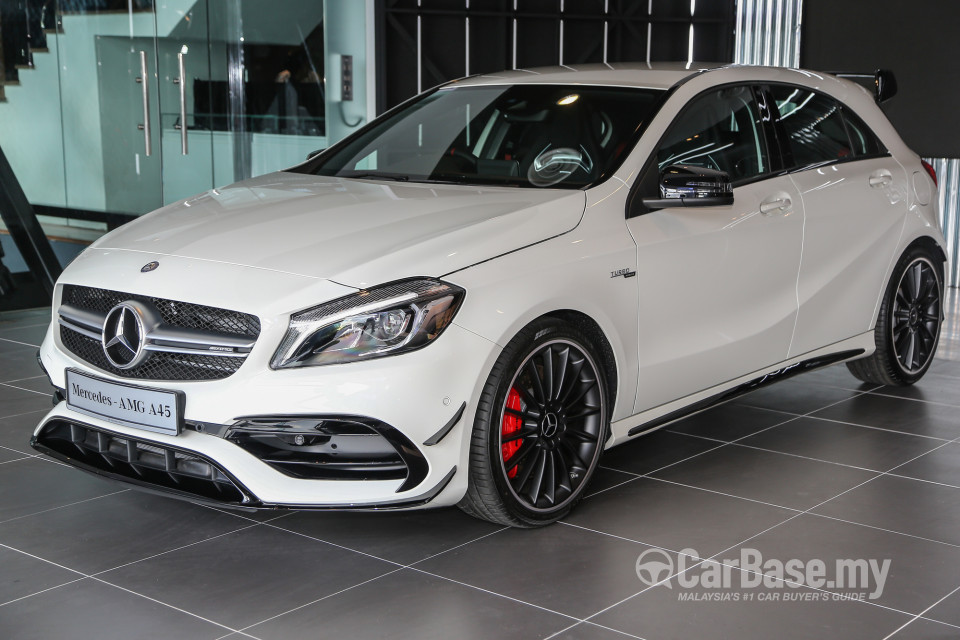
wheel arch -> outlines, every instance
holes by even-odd
[[[570,309],[559,309],[544,314],[533,321],[534,322],[543,318],[554,318],[572,325],[590,337],[599,351],[598,355],[601,360],[601,364],[607,377],[608,386],[607,393],[611,408],[615,407],[618,384],[618,370],[616,358],[612,347],[602,328],[593,318],[582,312]]]

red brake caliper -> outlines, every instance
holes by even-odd
[[[502,421],[502,435],[505,436],[516,432],[521,429],[523,422],[522,418],[505,410]],[[507,462],[516,453],[521,446],[522,440],[519,439],[504,443],[501,446],[503,462]],[[522,407],[520,394],[512,387],[508,394],[506,404],[506,409],[517,411],[522,411]],[[515,465],[508,473],[508,477],[512,478],[516,476],[518,469]]]

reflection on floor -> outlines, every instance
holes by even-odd
[[[0,315],[0,627],[4,638],[483,638],[887,638],[960,638],[960,317],[960,301],[952,295],[939,358],[918,386],[896,389],[862,385],[840,365],[800,376],[675,424],[652,435],[607,452],[588,496],[567,521],[538,531],[509,530],[474,520],[453,509],[415,513],[352,514],[275,512],[244,516],[132,491],[36,456],[27,443],[32,429],[50,405],[49,388],[33,357],[50,317],[47,309]],[[818,571],[821,561],[831,582],[801,585],[785,568]],[[839,581],[837,560],[854,561]],[[768,575],[762,582],[753,565]]]

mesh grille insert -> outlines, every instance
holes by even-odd
[[[73,285],[64,285],[62,302],[82,309],[105,314],[120,302],[134,300],[150,303],[159,311],[165,324],[172,326],[224,333],[244,337],[258,337],[261,328],[259,319],[255,316],[239,312],[177,301]],[[152,352],[143,363],[134,368],[121,370],[111,365],[106,358],[100,342],[61,325],[60,330],[61,341],[67,350],[97,368],[121,377],[148,380],[187,381],[206,381],[223,379],[235,373],[246,359],[245,357],[223,357],[198,354],[183,354],[167,352]]]

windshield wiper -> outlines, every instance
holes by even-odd
[[[384,180],[406,182],[410,180],[410,176],[399,174],[388,174],[373,172],[359,172],[355,173],[347,174],[341,173],[338,177],[355,178],[359,178],[380,179]]]

